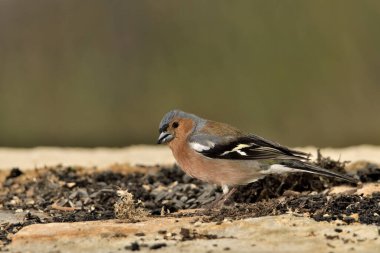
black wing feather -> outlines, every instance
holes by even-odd
[[[281,159],[303,159],[307,160],[309,155],[306,153],[290,149],[279,144],[265,139],[261,137],[253,135],[248,136],[240,137],[232,141],[230,141],[224,144],[217,144],[213,147],[207,150],[200,151],[200,153],[208,157],[213,158],[224,159],[245,160],[268,159],[274,159],[272,158]]]

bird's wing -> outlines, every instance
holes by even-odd
[[[307,160],[309,155],[303,152],[293,150],[279,144],[255,135],[241,135],[237,137],[229,135],[223,136],[217,136],[205,133],[193,135],[190,139],[190,145],[194,150],[203,155],[210,158],[241,160],[275,159],[303,159]]]

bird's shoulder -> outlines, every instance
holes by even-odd
[[[227,145],[243,135],[242,131],[232,126],[227,124],[214,121],[208,121],[200,128],[195,130],[192,134],[189,139],[189,143],[192,148],[198,152],[201,152],[207,150],[211,150],[216,147]]]
[[[237,128],[225,123],[224,123],[213,121],[208,120],[205,124],[197,133],[197,134],[201,134],[219,136],[221,137],[226,136],[230,136],[228,137],[235,136],[233,137],[243,136],[243,132]]]

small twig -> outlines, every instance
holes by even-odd
[[[53,209],[63,211],[71,212],[76,210],[79,208],[73,207],[66,207],[60,206],[56,203],[53,203],[51,207]]]

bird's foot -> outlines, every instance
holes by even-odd
[[[219,209],[223,207],[227,204],[230,204],[230,197],[236,192],[237,188],[235,187],[228,192],[220,196],[214,201],[211,204],[207,205],[206,206],[206,210]]]

